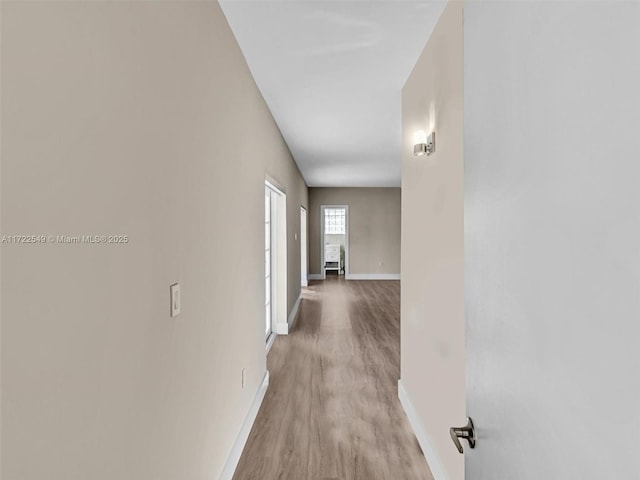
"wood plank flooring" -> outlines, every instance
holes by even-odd
[[[397,397],[400,356],[400,284],[396,281],[345,281],[334,276],[323,282],[314,282],[304,291],[297,322],[291,334],[277,338],[268,356],[270,385],[232,480],[433,480],[428,467]]]

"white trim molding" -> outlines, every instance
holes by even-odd
[[[293,307],[288,319],[288,332],[290,332],[293,328],[298,316],[298,312],[302,299],[302,292],[301,292],[298,297]]]
[[[308,212],[306,207],[300,204],[300,241],[301,263],[301,287],[308,287],[308,232]]]
[[[323,280],[326,278],[321,274],[309,274],[308,277],[309,280]]]
[[[266,343],[266,353],[268,354],[277,336],[277,334],[272,332],[269,337]]]
[[[347,204],[338,205],[332,204],[321,204],[320,209],[320,267],[322,271],[322,280],[326,279],[326,274],[324,257],[325,251],[325,208],[341,208],[345,209],[345,243],[344,247],[345,253],[345,261],[343,267],[345,274],[348,275],[350,270],[350,243],[349,226],[350,220],[349,205]]]
[[[408,418],[410,424],[413,430],[434,478],[434,480],[450,480],[443,463],[431,438],[427,431],[422,424],[421,420],[410,399],[401,379],[398,382],[398,397]]]
[[[268,387],[269,383],[269,373],[267,370],[259,387],[238,435],[227,458],[221,474],[218,480],[231,480],[234,474],[252,427],[254,423]]]
[[[274,330],[276,334],[281,335],[288,335],[292,328],[297,318],[298,311],[302,298],[301,292],[295,303],[289,316],[286,324],[282,323],[276,323],[274,326]]]
[[[289,328],[287,323],[283,323],[279,322],[274,324],[274,328],[273,331],[278,335],[287,335],[289,331]]]
[[[390,273],[383,273],[381,274],[346,274],[345,277],[346,280],[400,280],[401,278],[399,273],[394,274]]]

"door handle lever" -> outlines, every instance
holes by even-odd
[[[467,420],[467,425],[463,427],[450,427],[450,435],[456,447],[460,454],[463,454],[464,451],[459,439],[462,438],[467,440],[471,449],[475,448],[476,441],[474,425],[472,419],[468,417]]]

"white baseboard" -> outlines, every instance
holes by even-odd
[[[346,274],[345,277],[346,280],[400,280],[400,274],[388,274],[382,273],[384,274]]]
[[[273,333],[271,333],[268,338],[266,344],[266,353],[268,354],[277,336],[277,334]]]
[[[273,326],[273,331],[278,335],[287,335],[289,330],[289,328],[288,323],[275,323]]]
[[[302,294],[301,292],[295,303],[291,313],[289,316],[288,323],[288,331],[289,333],[292,329],[297,319],[298,310],[302,300]]]
[[[288,320],[286,324],[282,323],[278,323],[274,324],[274,332],[279,335],[288,335],[292,328],[297,318],[297,313],[301,302],[302,296],[300,294],[295,303],[289,316]]]
[[[240,431],[234,443],[220,476],[220,480],[232,480],[236,468],[239,461],[254,422],[267,390],[269,382],[269,372],[266,371],[261,384],[257,391],[254,399],[243,423]]]
[[[345,274],[345,279],[348,280],[401,280],[401,274],[397,273],[385,273],[379,274],[373,273],[375,274]],[[321,274],[309,274],[309,280],[325,280],[325,276]]]
[[[430,436],[422,424],[421,420],[410,399],[407,392],[404,387],[402,380],[398,380],[398,396],[411,425],[435,480],[449,480],[449,477],[432,440]]]

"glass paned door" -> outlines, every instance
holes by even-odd
[[[269,188],[265,186],[265,335],[267,340],[272,332],[273,306],[273,255],[275,219],[275,193]]]

